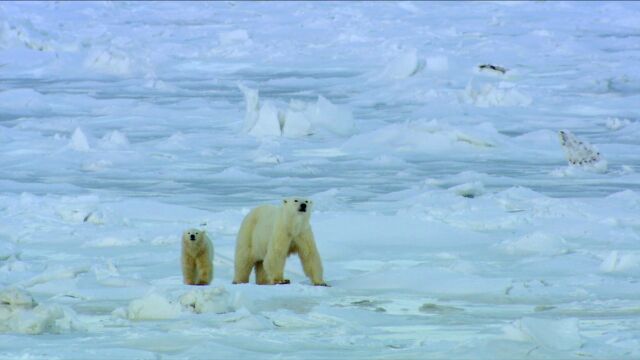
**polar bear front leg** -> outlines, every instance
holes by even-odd
[[[255,264],[255,270],[256,284],[261,285],[266,285],[270,284],[269,280],[263,266],[263,263],[264,262],[260,261]]]
[[[195,267],[196,267],[194,258],[187,255],[183,255],[182,260],[182,266],[183,278],[184,284],[190,285],[194,285],[196,281],[196,271]]]
[[[205,256],[200,256],[195,260],[197,270],[198,278],[197,285],[210,285],[213,275],[212,264],[207,255]]]
[[[303,267],[304,272],[314,285],[321,286],[328,286],[323,279],[323,269],[320,256],[315,243],[313,233],[310,228],[301,235],[296,243],[298,250],[298,254]]]
[[[288,284],[291,282],[283,277],[285,262],[287,257],[290,244],[290,239],[284,231],[276,231],[268,246],[267,252],[263,262],[263,267],[270,284]]]

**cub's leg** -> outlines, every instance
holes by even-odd
[[[213,274],[212,264],[208,257],[205,253],[205,255],[199,256],[196,260],[196,265],[197,269],[198,277],[197,285],[209,285],[211,282]]]
[[[195,259],[189,256],[183,255],[182,258],[182,266],[183,278],[184,284],[190,285],[194,285],[196,282],[196,268]]]

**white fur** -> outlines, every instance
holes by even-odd
[[[184,283],[190,285],[209,285],[213,279],[214,272],[213,265],[214,249],[211,241],[204,230],[193,229],[187,229],[182,236],[182,268]],[[195,235],[195,241],[189,239],[192,234]]]
[[[248,283],[252,268],[256,268],[256,284],[281,284],[290,282],[283,277],[286,258],[293,253],[297,253],[303,266],[304,271],[314,285],[324,285],[322,265],[309,221],[312,208],[312,201],[302,198],[286,198],[280,206],[264,205],[255,208],[244,218],[237,237],[235,260],[235,268],[234,283]],[[301,204],[306,204],[306,212],[301,212]]]

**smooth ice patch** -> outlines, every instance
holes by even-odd
[[[19,253],[15,245],[3,239],[0,243],[0,260],[4,261],[9,259],[10,258],[15,256]]]
[[[89,53],[85,60],[84,65],[87,69],[104,74],[118,76],[125,76],[131,74],[133,65],[133,61],[131,59],[125,52],[114,48],[109,48],[107,49],[96,49]]]
[[[236,30],[222,32],[218,34],[219,43],[223,46],[228,46],[247,43],[251,42],[250,36],[246,30],[242,29],[238,29]]]
[[[583,341],[581,337],[577,319],[573,318],[561,319],[547,319],[539,318],[526,317],[517,320],[503,329],[507,338],[514,340],[525,341],[532,341],[537,344],[551,350],[564,351],[579,349],[582,345]]]
[[[430,56],[426,58],[426,67],[429,71],[436,72],[445,72],[449,70],[449,66],[448,57],[443,55],[437,56]]]
[[[51,107],[48,103],[46,96],[32,89],[13,89],[9,90],[0,91],[0,111],[19,114],[45,112],[51,109]]]
[[[504,241],[501,246],[507,253],[515,255],[542,255],[549,256],[565,254],[569,252],[569,247],[565,240],[560,236],[553,234],[538,232],[534,232],[516,239],[508,240]]]

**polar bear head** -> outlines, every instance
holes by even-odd
[[[296,197],[290,197],[282,200],[282,204],[285,209],[290,212],[294,214],[298,214],[300,216],[305,216],[309,217],[311,213],[311,209],[313,206],[313,201],[304,198]]]
[[[184,231],[182,237],[182,242],[184,247],[197,249],[204,245],[207,237],[206,232],[195,228],[191,228]]]
[[[311,200],[305,198],[299,197],[291,197],[283,199],[283,209],[288,215],[289,219],[296,219],[302,222],[308,222],[310,217],[313,204]]]

